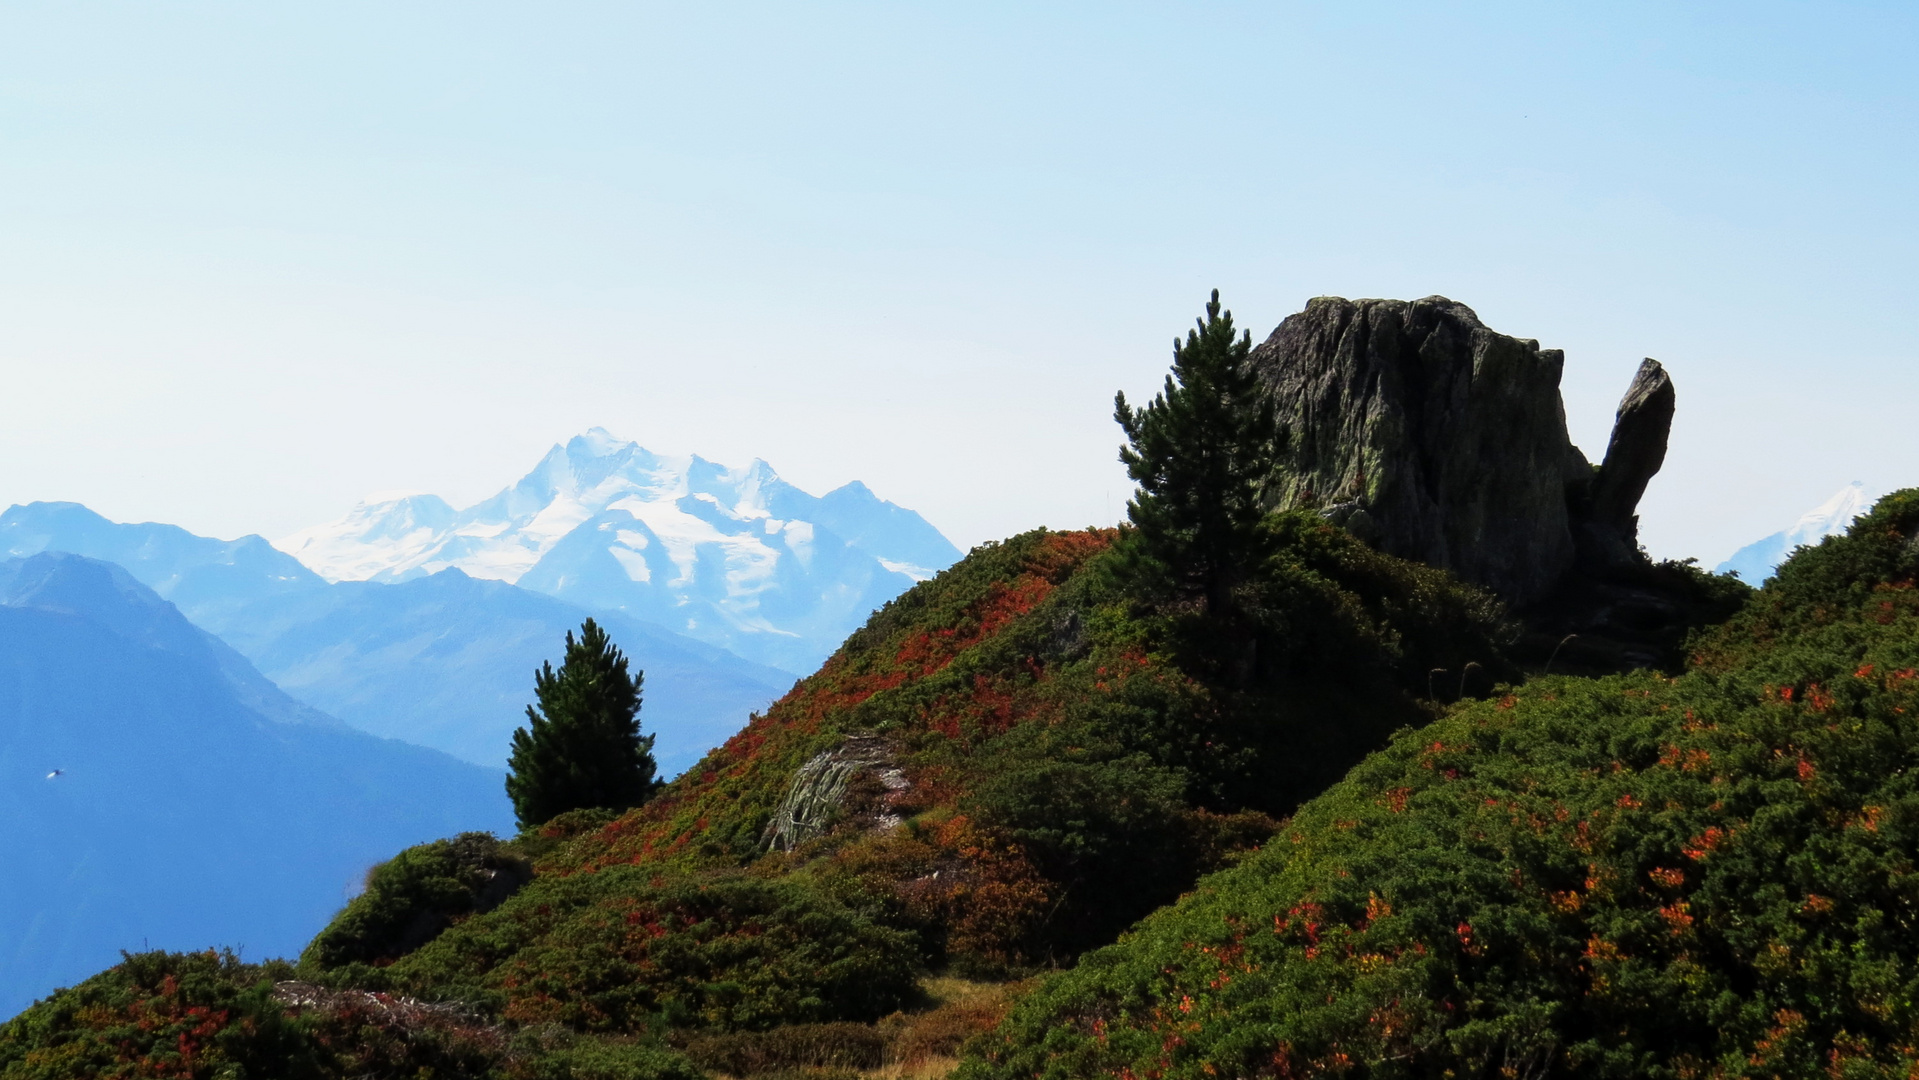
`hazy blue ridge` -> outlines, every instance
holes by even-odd
[[[117,564],[201,625],[201,618],[269,596],[296,594],[325,588],[324,580],[256,534],[228,541],[199,536],[173,525],[155,523],[117,524],[80,504],[67,502],[37,502],[12,506],[0,515],[0,553],[18,557],[51,550],[66,551]]]
[[[285,690],[369,732],[440,749],[469,761],[504,766],[514,728],[523,725],[537,665],[561,659],[564,633],[577,629],[589,613],[580,606],[498,581],[479,580],[453,569],[396,583],[342,582],[303,596],[275,598],[236,610],[213,627],[247,654]],[[675,775],[743,726],[750,712],[762,709],[792,685],[792,676],[616,612],[594,614],[645,675],[642,729],[657,736],[655,753],[664,774]]]
[[[535,666],[561,655],[564,633],[588,617],[587,607],[499,582],[476,580],[454,570],[392,583],[328,582],[256,535],[229,542],[199,537],[169,524],[118,524],[74,503],[32,503],[0,513],[0,554],[20,556],[56,549],[114,562],[227,644],[294,698],[367,732],[420,744],[484,765],[503,766],[512,729],[523,723]],[[598,617],[646,675],[645,729],[657,734],[660,766],[669,775],[688,766],[790,686],[794,676],[622,613],[602,611]]]
[[[1791,552],[1790,541],[1787,532],[1782,531],[1743,547],[1714,569],[1719,573],[1735,572],[1744,581],[1755,586],[1763,584]]]
[[[35,998],[112,964],[121,949],[239,947],[250,957],[294,954],[345,901],[370,866],[408,845],[466,830],[508,831],[513,824],[500,773],[428,749],[367,735],[292,703],[238,657],[116,566],[74,555],[44,554],[0,563],[0,814],[9,826],[0,835],[0,1015],[11,1015]]]
[[[958,561],[962,552],[917,512],[880,499],[863,482],[853,481],[812,501],[809,518],[839,534],[851,545],[880,557],[911,563],[926,569],[942,569]],[[789,487],[796,494],[806,494]]]
[[[73,564],[51,552],[46,558],[15,558],[0,563],[0,602],[22,607],[82,613],[132,641],[212,664],[223,676],[237,701],[273,721],[347,728],[341,721],[288,695],[225,642],[181,617],[176,605],[167,602],[116,564],[88,559]],[[118,597],[118,605],[104,602],[108,594]]]

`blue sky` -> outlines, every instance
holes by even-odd
[[[205,533],[278,535],[337,515],[366,491],[412,487],[472,502],[507,484],[557,440],[596,424],[655,448],[740,464],[758,455],[815,492],[857,478],[930,518],[963,546],[1031,527],[1113,521],[1128,489],[1114,458],[1113,390],[1148,393],[1211,287],[1259,338],[1312,295],[1454,297],[1497,329],[1567,351],[1565,394],[1573,436],[1595,458],[1639,357],[1665,361],[1681,396],[1672,452],[1642,507],[1644,538],[1656,554],[1718,560],[1857,479],[1881,490],[1919,482],[1919,349],[1914,337],[1919,8],[1852,4],[1287,4],[1227,5],[59,4],[0,1],[0,364],[9,408],[0,430],[0,502],[75,498],[117,518],[170,520]]]

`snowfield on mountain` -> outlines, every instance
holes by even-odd
[[[591,608],[619,610],[793,673],[810,671],[877,607],[957,560],[960,552],[918,514],[881,499],[857,480],[818,498],[784,481],[763,460],[735,470],[698,458],[660,456],[596,428],[552,449],[521,481],[478,504],[459,511],[435,494],[372,496],[340,519],[281,538],[276,545],[328,580],[401,581],[454,567],[473,577],[504,580]]]

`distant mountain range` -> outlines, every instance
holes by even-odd
[[[0,1016],[111,961],[120,948],[243,945],[250,956],[291,954],[338,908],[370,864],[410,844],[467,830],[512,831],[500,768],[531,693],[533,668],[561,654],[563,634],[594,616],[646,675],[642,718],[664,775],[679,773],[770,703],[886,601],[955,560],[959,552],[922,518],[853,483],[817,498],[782,481],[762,462],[734,471],[697,458],[665,459],[596,430],[556,448],[520,483],[463,512],[430,495],[369,501],[340,521],[273,544],[256,535],[221,541],[159,523],[117,524],[76,503],[32,503],[0,512],[0,816]]]
[[[662,457],[596,428],[553,449],[526,477],[484,502],[459,511],[434,494],[368,499],[339,520],[277,540],[277,546],[329,581],[401,582],[450,568],[474,577],[511,583],[597,611],[615,610],[795,674],[811,671],[879,606],[958,559],[960,552],[918,514],[881,499],[857,481],[817,498],[785,482],[763,461],[732,470],[697,457]]]
[[[1856,481],[1837,492],[1825,502],[1801,516],[1793,526],[1741,548],[1715,569],[1720,573],[1737,572],[1743,581],[1756,587],[1768,579],[1779,565],[1799,546],[1817,544],[1826,537],[1843,533],[1855,518],[1869,510],[1878,497],[1868,493],[1861,482]]]
[[[35,997],[116,961],[118,949],[243,946],[250,957],[292,954],[335,913],[370,865],[405,845],[466,830],[511,830],[512,818],[499,771],[464,763],[439,752],[361,733],[288,697],[236,653],[117,566],[65,553],[0,561],[0,821],[0,1015],[10,1015]]]
[[[229,541],[201,537],[169,524],[116,524],[74,503],[33,503],[0,513],[0,554],[15,557],[60,550],[114,563],[177,607],[191,622],[224,640],[287,693],[364,731],[438,749],[478,764],[503,766],[512,730],[523,723],[535,666],[560,655],[564,633],[589,615],[576,605],[496,581],[475,580],[456,569],[388,585],[359,582],[329,583],[256,535]],[[599,617],[647,677],[642,722],[658,739],[655,752],[666,775],[672,775],[721,742],[792,683],[790,675],[615,612]]]

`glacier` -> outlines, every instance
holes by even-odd
[[[881,499],[857,480],[818,497],[787,483],[763,460],[733,469],[695,456],[664,456],[596,427],[552,449],[528,474],[490,498],[460,511],[432,494],[396,494],[365,499],[339,519],[285,536],[273,544],[328,581],[401,582],[452,568],[474,578],[507,582],[594,610],[621,612],[793,674],[809,673],[878,607],[958,560],[959,550],[919,514]]]
[[[1748,584],[1761,585],[1799,546],[1816,544],[1827,537],[1843,533],[1853,520],[1870,509],[1878,497],[1869,493],[1862,482],[1855,481],[1841,489],[1819,506],[1803,514],[1793,526],[1741,548],[1715,569],[1720,573],[1736,572]]]

